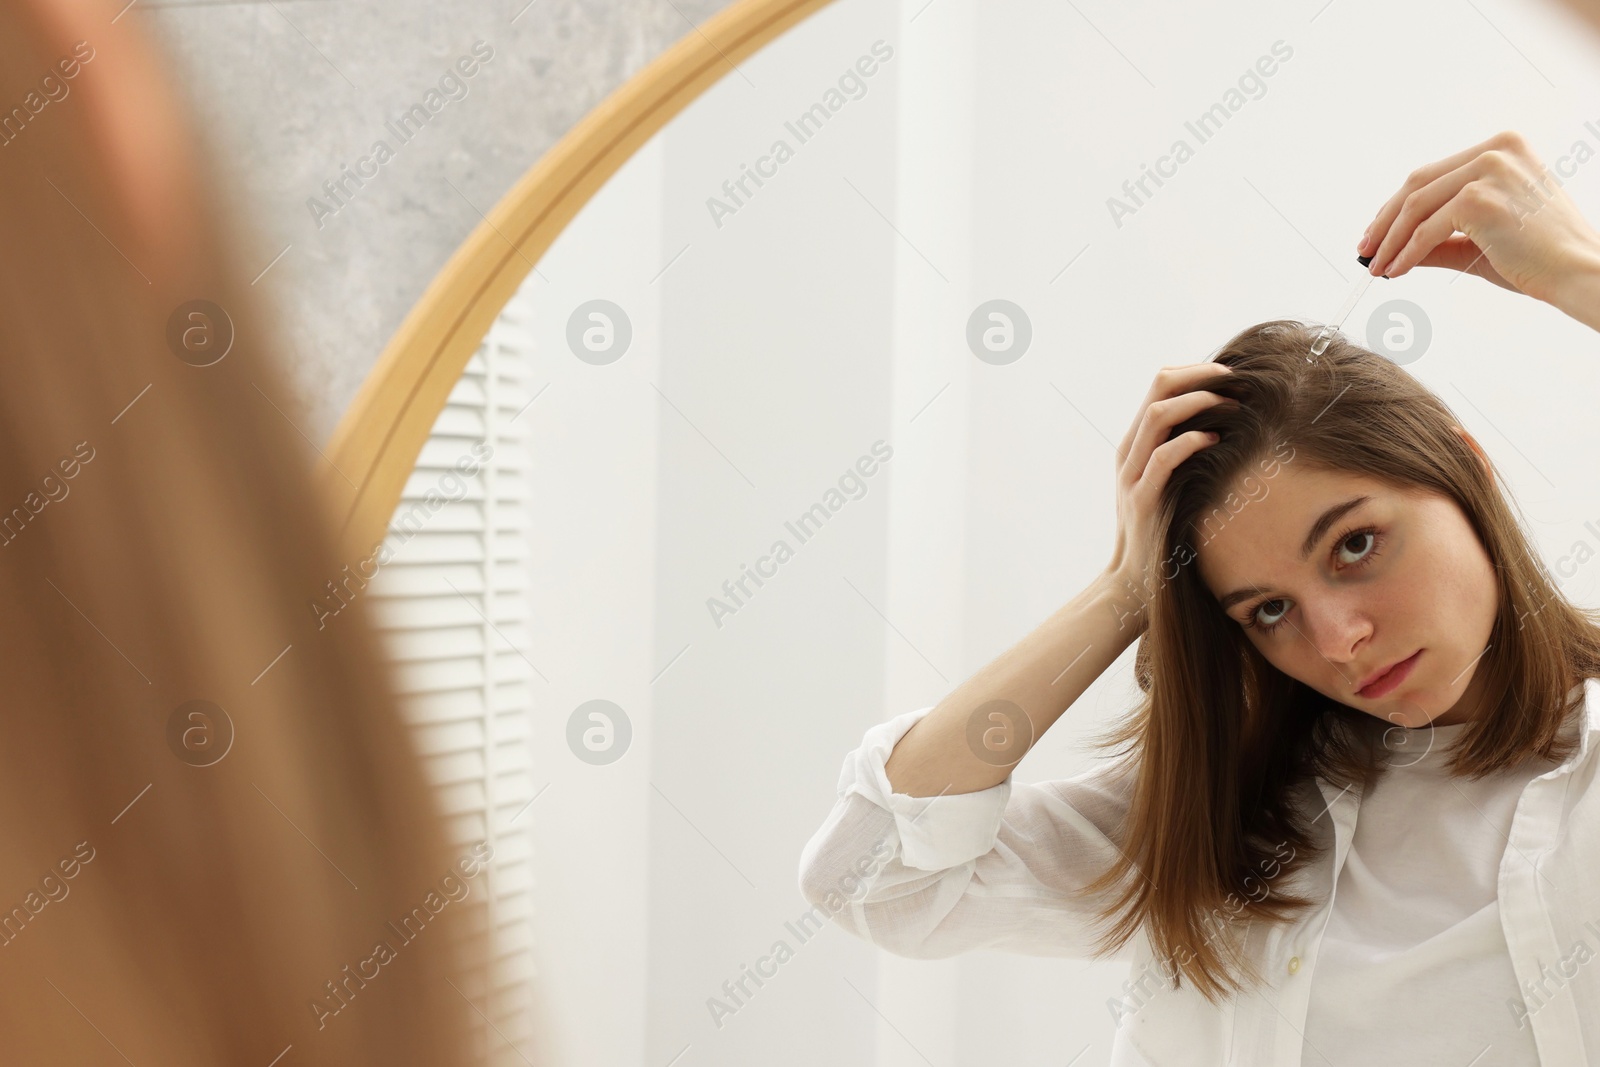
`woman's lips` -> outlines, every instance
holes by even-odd
[[[1416,664],[1422,650],[1417,651],[1405,660],[1398,663],[1384,674],[1358,691],[1358,695],[1368,699],[1373,699],[1383,696],[1397,687],[1404,681]]]

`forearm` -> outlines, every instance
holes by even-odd
[[[1600,247],[1585,244],[1571,252],[1566,258],[1567,264],[1554,288],[1549,300],[1551,304],[1592,329],[1600,331]]]
[[[955,689],[899,740],[884,768],[894,791],[915,797],[974,792],[1002,783],[1028,749],[1130,645],[1142,628],[1133,622],[1140,606],[1129,589],[1104,573],[1015,645]],[[997,700],[1009,701],[1027,716],[1020,730],[1006,730],[1004,719],[985,717],[974,723],[982,705]],[[983,746],[985,733],[1002,747]]]

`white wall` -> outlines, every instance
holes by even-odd
[[[1241,327],[1271,317],[1331,317],[1360,275],[1353,248],[1365,224],[1411,170],[1511,127],[1525,132],[1551,162],[1580,138],[1600,150],[1599,51],[1553,9],[1504,3],[1385,5],[1369,0],[1192,8],[1086,3],[840,0],[728,75],[617,176],[541,263],[534,294],[548,391],[535,403],[536,617],[532,658],[552,680],[534,696],[550,788],[535,806],[544,1010],[562,1064],[1107,1064],[1113,1029],[1107,1007],[1126,966],[986,954],[935,962],[895,960],[833,928],[805,945],[719,1030],[705,1005],[808,909],[795,884],[799,850],[827,813],[842,759],[870,724],[937,699],[1028,632],[1104,565],[1114,532],[1111,450],[1159,366],[1200,360]],[[1433,347],[1408,368],[1439,393],[1490,452],[1552,564],[1600,517],[1594,466],[1600,339],[1553,310],[1471,279],[1424,271],[1372,286],[1345,326],[1359,341],[1371,312],[1392,295],[1417,302],[1432,320]],[[896,55],[720,229],[704,202],[759,155],[879,37]],[[1105,205],[1280,38],[1294,53],[1216,135],[1119,228]],[[705,605],[778,537],[881,437],[894,458],[720,628]],[[1064,777],[1090,766],[1082,741],[1133,701],[1129,653],[1037,746],[1016,772],[1020,782]],[[583,765],[566,749],[565,722],[578,703],[601,696],[624,706],[636,730],[628,756],[607,768]],[[566,351],[567,314],[594,296],[621,304],[636,327],[630,352],[601,368]],[[963,339],[974,306],[999,296],[1023,306],[1033,325],[1032,349],[1007,367],[977,361]],[[1567,189],[1600,220],[1600,164],[1586,165]],[[1564,586],[1579,602],[1596,603],[1600,564],[1587,564]]]
[[[657,797],[650,785],[655,706],[650,681],[660,667],[650,611],[659,560],[655,551],[660,400],[649,384],[660,375],[660,304],[649,279],[659,270],[664,145],[657,137],[631,159],[562,234],[525,283],[544,385],[520,419],[532,423],[533,518],[531,647],[525,651],[546,680],[534,679],[533,730],[538,798],[525,814],[535,859],[536,1014],[543,1036],[523,1054],[540,1065],[654,1063],[645,1028],[649,926],[651,820]],[[596,297],[624,304],[633,330],[630,348],[619,361],[600,367],[579,360],[567,349],[566,326],[572,309]],[[577,758],[567,742],[568,720],[577,707],[595,698],[616,702],[627,716],[633,733],[621,759],[594,766]]]
[[[135,26],[148,29],[165,48],[175,77],[214,148],[230,201],[245,226],[245,269],[284,309],[279,331],[294,396],[273,397],[312,442],[326,441],[402,319],[452,253],[510,186],[590,110],[694,27],[727,5],[727,0],[452,0],[386,0],[381,4],[294,0],[105,0],[106,39]],[[385,127],[436,87],[453,63],[480,41],[495,53],[459,90],[415,137],[402,144]],[[359,166],[380,138],[396,153],[329,218],[309,207],[314,196],[333,208],[322,185]],[[307,464],[322,461],[308,446]]]

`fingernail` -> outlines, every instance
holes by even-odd
[[[1370,237],[1370,228],[1364,232],[1358,243],[1357,248],[1358,252],[1365,248]]]

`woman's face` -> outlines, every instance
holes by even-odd
[[[1412,728],[1469,721],[1477,714],[1483,681],[1477,666],[1487,645],[1498,607],[1494,567],[1462,510],[1449,498],[1415,490],[1399,490],[1357,473],[1320,471],[1290,461],[1252,495],[1237,492],[1232,502],[1246,501],[1236,514],[1219,507],[1214,522],[1191,533],[1201,578],[1228,615],[1272,666],[1337,701],[1393,724]],[[1379,673],[1414,656],[1408,674],[1385,691],[1359,691]]]

